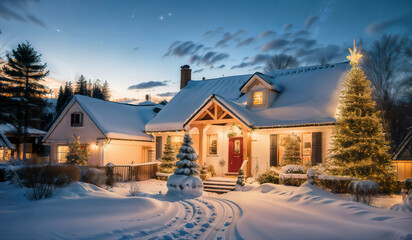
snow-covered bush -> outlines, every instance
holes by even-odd
[[[404,187],[408,192],[409,193],[411,192],[412,184],[412,178],[408,178],[404,180]]]
[[[191,198],[200,197],[203,192],[203,184],[201,180],[197,175],[199,174],[199,166],[197,163],[198,156],[196,153],[194,148],[192,147],[193,143],[190,136],[187,132],[184,137],[182,145],[179,150],[179,154],[176,155],[179,160],[176,164],[177,168],[174,174],[170,176],[167,182],[168,195],[174,195],[186,198]]]
[[[4,182],[10,180],[10,179],[12,176],[12,172],[11,172],[12,170],[7,166],[0,166],[0,182]]]
[[[362,203],[370,204],[374,198],[375,198],[378,193],[379,189],[379,187],[377,183],[373,181],[365,180],[367,181],[352,181],[349,185],[349,190],[352,196],[352,200]]]
[[[255,182],[257,180],[253,177],[249,177],[246,179],[246,183],[251,184]]]
[[[286,174],[305,174],[305,170],[303,166],[297,165],[287,165],[281,168],[281,173]]]
[[[206,180],[207,176],[207,170],[205,165],[203,165],[200,171],[200,177],[202,181]]]
[[[17,173],[18,177],[23,185],[30,188],[32,187],[41,180],[43,182],[49,184],[55,184],[56,180],[58,176],[63,174],[67,176],[70,182],[75,182],[80,180],[80,171],[76,166],[72,165],[60,165],[54,164],[56,165],[32,166],[27,166],[15,168],[15,172]]]
[[[103,186],[101,185],[105,184],[106,178],[106,173],[103,171],[95,168],[89,167],[84,167],[82,171],[82,181],[88,183],[98,186]]]
[[[316,175],[315,180],[315,184],[322,188],[329,190],[333,193],[348,193],[349,189],[348,187],[350,182],[356,180],[356,179],[349,177],[343,177],[328,175]]]
[[[54,183],[50,183],[51,180],[50,175],[47,174],[45,168],[41,168],[40,171],[33,175],[33,182],[31,188],[25,193],[26,197],[30,200],[37,200],[49,198],[53,195],[54,189]]]
[[[106,169],[105,167],[106,175],[106,186],[111,187],[113,187],[115,182],[114,175],[114,164],[110,162],[106,164]]]
[[[315,177],[316,171],[314,169],[310,168],[307,172],[307,176],[309,183],[313,185],[315,182]]]
[[[66,185],[69,184],[70,181],[68,176],[66,174],[62,173],[58,175],[54,182],[54,185],[57,187],[61,187]]]
[[[257,180],[260,184],[267,183],[279,184],[279,171],[275,168],[268,168],[265,172],[258,176]]]
[[[307,181],[307,175],[305,174],[288,174],[282,173],[279,175],[280,183],[282,184],[292,186],[300,186],[305,182]]]
[[[245,184],[245,177],[243,169],[239,169],[237,182],[236,183],[237,185],[244,186]]]
[[[406,212],[412,212],[412,194],[408,194],[408,195],[403,201],[401,204],[396,204],[391,207],[390,210]]]
[[[139,186],[137,182],[135,181],[131,181],[130,184],[130,188],[129,190],[130,196],[137,196],[139,192],[140,187]]]

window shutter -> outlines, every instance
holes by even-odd
[[[75,118],[74,113],[72,113],[71,116],[71,126],[73,126],[74,122],[74,116]]]
[[[79,124],[80,122],[79,126],[83,126],[83,113],[80,113],[80,121]]]
[[[270,166],[277,167],[278,165],[277,146],[278,148],[277,138],[277,134],[273,134],[271,135],[270,136]]]
[[[315,165],[319,163],[322,163],[322,132],[313,132],[312,135],[312,165]]]
[[[162,137],[160,136],[156,136],[156,159],[160,159],[162,156]]]

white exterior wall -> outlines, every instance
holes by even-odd
[[[46,144],[50,145],[50,160],[53,164],[57,162],[57,147],[60,145],[69,145],[73,140],[73,135],[80,137],[80,144],[84,145],[88,145],[89,153],[89,165],[103,165],[108,162],[112,162],[116,165],[129,164],[133,161],[135,163],[143,162],[143,152],[142,147],[145,146],[154,148],[154,143],[150,142],[144,142],[120,140],[111,140],[110,144],[103,146],[105,141],[105,137],[101,131],[97,127],[88,115],[76,101],[70,108],[50,134],[45,143]],[[71,114],[74,112],[83,112],[83,127],[71,127]]]
[[[330,148],[330,139],[333,126],[318,126],[314,127],[310,127],[288,128],[280,128],[264,130],[255,130],[252,134],[252,175],[256,176],[262,173],[269,167],[270,161],[270,134],[289,134],[294,133],[297,135],[305,132],[322,132],[322,160],[324,161],[326,157],[328,149]]]

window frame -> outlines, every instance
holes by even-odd
[[[214,157],[218,156],[218,145],[219,143],[218,134],[213,134],[213,133],[211,134],[207,134],[207,156]],[[216,146],[214,147],[211,146],[211,139],[212,136],[216,138],[212,140],[216,140]],[[213,148],[217,148],[215,149],[215,153],[211,153],[211,149]]]
[[[83,119],[84,114],[81,112],[74,112],[72,113],[71,114],[71,127],[83,127],[83,121],[84,117]],[[75,123],[76,118],[74,117],[77,115],[79,115],[79,123]]]
[[[264,103],[264,91],[263,89],[261,90],[253,90],[251,91],[252,97],[251,95],[252,106],[262,106]],[[257,93],[261,92],[259,93],[261,93],[261,103],[259,103],[255,104],[254,99],[255,101],[255,96],[253,96]]]
[[[67,161],[66,157],[69,151],[69,145],[57,145],[56,152],[57,156],[56,157],[56,162],[59,163],[66,163]],[[61,147],[67,147],[67,152],[65,152],[59,151],[60,146]],[[64,155],[62,154],[66,154],[64,156],[64,158],[59,158]]]

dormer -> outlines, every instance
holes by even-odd
[[[280,92],[278,88],[274,86],[272,82],[273,78],[258,72],[255,72],[249,80],[244,83],[240,90],[242,93],[247,94],[247,107],[251,109],[258,109],[267,108],[271,106],[275,97],[276,93]]]

